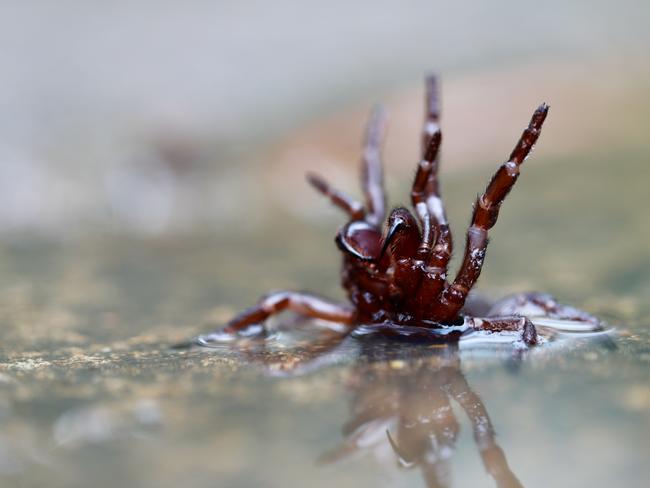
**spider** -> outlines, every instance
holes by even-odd
[[[441,141],[439,100],[437,78],[431,74],[425,81],[425,120],[421,138],[421,159],[418,164],[410,195],[415,214],[403,207],[393,209],[386,220],[386,202],[380,152],[386,121],[385,112],[380,108],[373,110],[367,127],[361,165],[361,184],[366,206],[333,187],[319,175],[310,173],[306,177],[311,186],[347,215],[349,220],[336,234],[335,242],[343,254],[342,281],[351,304],[337,304],[320,297],[302,292],[280,291],[266,295],[255,305],[236,316],[220,331],[198,337],[195,342],[202,345],[263,333],[265,319],[288,309],[304,316],[343,324],[351,331],[417,339],[426,338],[453,342],[470,331],[517,332],[525,344],[531,346],[539,343],[536,325],[561,330],[597,331],[601,329],[599,320],[585,312],[560,304],[550,295],[538,293],[519,294],[504,298],[489,308],[469,295],[480,275],[488,243],[488,231],[495,225],[501,205],[517,180],[523,163],[538,139],[550,107],[544,103],[537,108],[506,162],[501,165],[474,206],[461,265],[453,280],[448,280],[448,266],[452,253],[452,237],[439,187],[439,152]]]

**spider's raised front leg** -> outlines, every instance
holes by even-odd
[[[447,219],[443,201],[440,195],[438,175],[439,163],[439,149],[441,138],[439,123],[440,114],[437,78],[432,75],[426,79],[425,120],[422,135],[422,159],[418,166],[411,194],[412,203],[419,218],[423,232],[422,242],[417,256],[422,262],[423,279],[414,299],[414,308],[420,311],[423,316],[429,316],[428,311],[437,298],[446,283],[447,267],[452,251],[452,238]]]
[[[381,147],[387,120],[387,115],[384,109],[376,106],[371,115],[367,126],[363,149],[361,173],[361,186],[366,199],[366,204],[367,212],[366,219],[372,226],[380,226],[385,216],[385,211],[386,199],[383,184],[383,172],[381,158]]]
[[[519,176],[520,166],[527,157],[538,138],[543,124],[548,112],[547,104],[541,104],[534,113],[528,126],[524,131],[506,163],[499,168],[493,177],[484,193],[480,196],[475,204],[471,224],[467,233],[466,247],[463,261],[454,281],[450,286],[446,286],[440,297],[439,304],[434,310],[434,315],[438,321],[445,323],[457,318],[467,296],[479,277],[482,267],[488,242],[488,232],[496,223],[500,207]]]
[[[307,173],[307,179],[312,187],[325,196],[336,206],[343,210],[353,221],[365,220],[369,224],[376,228],[380,226],[385,216],[385,192],[383,186],[383,175],[381,159],[381,144],[386,124],[386,112],[379,107],[372,112],[367,126],[362,158],[361,186],[366,200],[366,209],[362,204],[343,192],[333,187],[322,177],[314,173]]]
[[[363,205],[345,193],[333,187],[322,177],[314,173],[307,173],[307,181],[320,193],[329,198],[331,203],[343,210],[353,221],[365,219],[365,210]]]
[[[427,202],[428,193],[427,190],[427,184],[430,174],[434,171],[434,167],[441,141],[441,134],[438,130],[430,139],[428,148],[418,166],[417,169],[411,192],[411,200],[422,229],[422,238],[418,252],[418,256],[422,259],[427,259],[433,245],[435,229],[438,222],[434,213],[430,212]]]
[[[429,147],[418,167],[411,194],[412,202],[420,221],[422,229],[422,239],[417,255],[422,267],[422,281],[414,297],[415,309],[419,310],[424,316],[428,316],[427,312],[435,302],[446,283],[447,267],[451,254],[452,240],[443,205],[442,200],[437,191],[437,176],[432,177],[437,173],[437,159],[441,138],[439,131],[432,135],[429,141]]]
[[[428,210],[434,219],[436,235],[436,245],[443,244],[449,246],[449,255],[451,252],[451,234],[440,227],[446,227],[448,231],[448,223],[444,203],[441,197],[439,187],[439,150],[436,149],[435,154],[432,160],[431,168],[428,174],[425,193]],[[433,75],[429,75],[426,80],[426,97],[425,102],[426,108],[425,117],[425,121],[422,138],[422,157],[425,158],[435,135],[440,133],[440,100],[437,77]]]
[[[265,296],[254,306],[244,311],[229,321],[227,325],[221,330],[211,334],[200,336],[196,341],[202,344],[232,339],[240,332],[251,326],[262,323],[272,315],[289,310],[308,317],[317,318],[348,325],[352,325],[355,315],[353,307],[333,303],[322,298],[300,292],[280,291]]]
[[[431,251],[436,232],[436,226],[446,222],[443,205],[439,195],[438,182],[439,149],[441,142],[441,133],[439,125],[439,99],[437,87],[437,80],[435,76],[431,75],[426,78],[425,107],[425,120],[422,132],[422,141],[421,160],[418,166],[411,191],[411,201],[420,223],[422,230],[422,240],[419,252],[420,259],[426,259]]]

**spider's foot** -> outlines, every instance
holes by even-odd
[[[252,324],[237,331],[229,330],[227,327],[223,329],[207,334],[199,336],[194,339],[194,344],[200,346],[212,346],[218,344],[223,344],[230,343],[242,339],[251,339],[266,336],[266,330],[262,324]]]
[[[519,315],[529,317],[538,325],[561,329],[572,332],[579,332],[588,331],[595,332],[603,329],[603,323],[595,316],[571,306],[560,303],[550,293],[530,292],[511,295],[496,302],[487,314],[491,316],[510,315]]]
[[[523,329],[522,334],[522,338],[525,344],[529,346],[533,346],[538,344],[538,337],[536,329],[534,325],[530,320],[526,319]]]

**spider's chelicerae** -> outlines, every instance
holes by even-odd
[[[361,184],[366,206],[329,185],[320,175],[308,174],[309,183],[349,216],[349,220],[338,232],[335,240],[343,255],[342,283],[352,304],[336,304],[319,297],[300,292],[282,291],[266,295],[257,304],[233,318],[222,330],[196,338],[202,345],[264,331],[263,322],[270,316],[289,309],[305,316],[341,323],[358,332],[408,337],[456,340],[466,332],[479,330],[492,332],[519,331],[524,343],[532,346],[538,342],[536,326],[568,331],[601,330],[599,319],[574,308],[560,304],[549,295],[538,293],[519,294],[504,298],[490,307],[480,300],[469,299],[469,294],[480,275],[488,243],[488,232],[496,223],[500,207],[519,176],[520,168],[538,139],[549,108],[545,103],[537,108],[510,155],[493,176],[485,191],[476,201],[467,235],[463,260],[454,278],[448,279],[448,265],[452,252],[452,236],[439,190],[438,171],[438,156],[441,140],[439,124],[439,102],[436,77],[430,76],[426,79],[425,118],[422,136],[422,158],[418,165],[411,191],[411,200],[415,214],[405,208],[394,208],[384,225],[386,213],[380,150],[386,117],[382,110],[376,109],[370,118],[363,151]]]

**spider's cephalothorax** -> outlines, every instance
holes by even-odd
[[[422,158],[418,165],[411,192],[411,201],[416,215],[405,208],[395,208],[386,219],[385,199],[380,151],[385,124],[385,114],[380,108],[374,111],[369,122],[363,151],[361,184],[365,199],[365,206],[332,187],[321,176],[308,174],[309,183],[349,216],[349,222],[338,231],[336,242],[344,255],[342,278],[352,306],[335,304],[313,295],[286,291],[269,294],[256,305],[235,317],[222,331],[197,338],[200,344],[232,338],[238,334],[252,331],[251,326],[260,324],[271,315],[287,309],[308,316],[347,324],[350,330],[359,325],[369,326],[383,333],[412,336],[415,330],[427,330],[440,337],[456,338],[466,330],[521,331],[524,342],[530,345],[538,341],[534,323],[571,322],[570,326],[594,330],[600,328],[598,319],[576,309],[558,304],[551,296],[537,293],[516,295],[505,299],[490,308],[471,306],[467,298],[480,274],[488,242],[488,232],[496,222],[501,204],[517,180],[521,166],[537,140],[549,108],[545,103],[537,108],[506,162],[497,170],[484,192],[476,201],[467,235],[463,260],[453,280],[448,280],[447,270],[452,251],[452,238],[439,190],[438,173],[438,155],[441,139],[439,124],[439,103],[436,78],[430,75],[426,82],[426,100],[425,121],[422,136]]]

